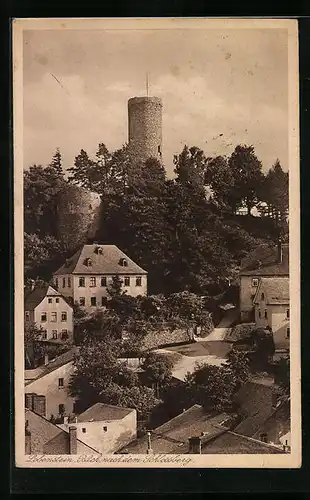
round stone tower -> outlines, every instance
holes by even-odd
[[[58,219],[57,223],[59,239],[66,243],[69,249],[74,249],[95,237],[100,217],[100,208],[101,200],[99,195],[81,187],[68,184],[58,195],[57,208]]]
[[[128,139],[130,155],[135,161],[142,162],[152,157],[162,161],[162,100],[157,97],[134,97],[128,100]]]

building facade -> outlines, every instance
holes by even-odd
[[[276,349],[289,349],[289,344],[290,334],[289,281],[288,277],[276,278],[261,278],[259,284],[253,303],[255,308],[255,323],[257,327],[265,328],[269,327],[272,332]]]
[[[70,259],[65,262],[63,266],[54,273],[53,278],[55,287],[65,296],[71,299],[72,302],[87,310],[93,310],[97,307],[105,307],[108,296],[109,298],[108,289],[113,281],[113,277],[117,276],[122,280],[122,289],[132,296],[147,295],[147,272],[135,263],[123,252],[114,245],[103,245],[93,244],[91,245],[85,245]]]
[[[253,322],[255,319],[254,300],[261,278],[273,278],[284,277],[289,278],[289,249],[288,244],[283,244],[279,243],[276,247],[259,247],[253,252],[242,262],[241,269],[239,273],[240,281],[240,316],[242,322]]]
[[[102,454],[113,453],[129,443],[137,437],[137,415],[136,410],[99,403],[97,403],[91,407],[77,417],[73,425],[76,429],[77,439],[92,447]],[[58,424],[63,430],[68,430],[72,424],[68,423]]]
[[[69,415],[75,413],[75,398],[70,396],[69,385],[74,369],[73,362],[76,351],[75,347],[45,365],[40,371],[36,370],[37,374],[36,378],[25,383],[25,395],[26,407],[49,419],[53,416],[57,418],[65,415]],[[26,378],[30,376],[27,372]],[[29,372],[33,370],[26,370]]]
[[[72,342],[73,338],[73,310],[71,306],[61,294],[50,285],[45,287],[39,287],[35,288],[26,296],[24,309],[25,317],[25,324],[35,323],[38,328],[42,330],[40,339],[45,340],[59,342]]]

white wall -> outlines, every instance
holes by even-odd
[[[105,454],[115,452],[136,438],[137,424],[136,410],[133,410],[121,420],[105,421],[82,422],[67,424],[60,424],[59,426],[67,431],[71,425],[77,428],[77,438],[100,452]],[[104,427],[108,427],[105,432]],[[87,432],[82,432],[84,428]]]
[[[47,330],[47,340],[52,339],[52,330],[57,330],[58,334],[58,339],[60,339],[60,335],[61,331],[66,329],[69,336],[69,339],[73,337],[73,311],[69,304],[61,297],[53,296],[49,297],[45,297],[39,305],[35,309],[34,316],[34,320],[38,327],[42,327],[43,329]],[[47,312],[47,321],[42,323],[41,319],[41,315],[43,312]],[[66,311],[67,315],[67,321],[61,321],[61,313]],[[57,322],[52,321],[52,312],[57,312]],[[52,299],[52,303],[48,303],[48,299]],[[56,303],[56,299],[59,299],[59,303]]]
[[[287,317],[287,311],[289,308],[289,304],[279,305],[266,305],[265,301],[260,300],[259,304],[255,305],[255,322],[257,327],[267,328],[265,327],[269,326],[272,331],[276,349],[289,348],[289,340],[287,337],[287,329],[290,325],[289,319]],[[267,310],[267,318],[264,317],[265,310]],[[261,317],[259,317],[259,309],[261,312]]]
[[[68,385],[74,369],[72,361],[56,369],[42,377],[32,382],[25,387],[25,393],[34,393],[46,396],[46,418],[50,418],[51,415],[57,416],[59,412],[59,404],[64,404],[66,414],[73,414],[73,406],[76,399],[69,395]],[[64,378],[64,386],[60,388],[58,384],[58,378]]]
[[[109,275],[93,275],[96,279],[96,286],[90,286],[90,280],[91,276],[87,275],[86,277],[84,274],[85,282],[85,287],[79,287],[79,278],[84,276],[82,275],[73,275],[73,292],[74,302],[79,303],[81,297],[85,297],[85,308],[89,310],[94,309],[91,305],[91,297],[96,297],[97,303],[97,307],[101,307],[102,303],[102,297],[108,297],[108,293],[107,288],[112,282],[113,276]],[[130,286],[124,286],[123,284],[123,289],[127,291],[127,294],[132,296],[145,295],[147,294],[147,275],[128,275],[130,278]],[[101,277],[106,277],[107,281],[107,287],[101,287]],[[142,280],[142,286],[136,286],[136,277],[141,276]],[[126,275],[118,275],[122,280]]]

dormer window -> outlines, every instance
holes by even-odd
[[[127,267],[128,266],[128,262],[125,258],[121,258],[119,264],[124,267]]]
[[[85,259],[84,263],[87,267],[91,267],[92,265],[92,260],[90,258],[86,258],[88,259]]]

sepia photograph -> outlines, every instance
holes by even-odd
[[[15,305],[15,454],[17,467],[255,467],[296,468],[301,466],[299,232],[298,22],[286,19],[40,19],[14,19],[12,38],[13,50]]]

